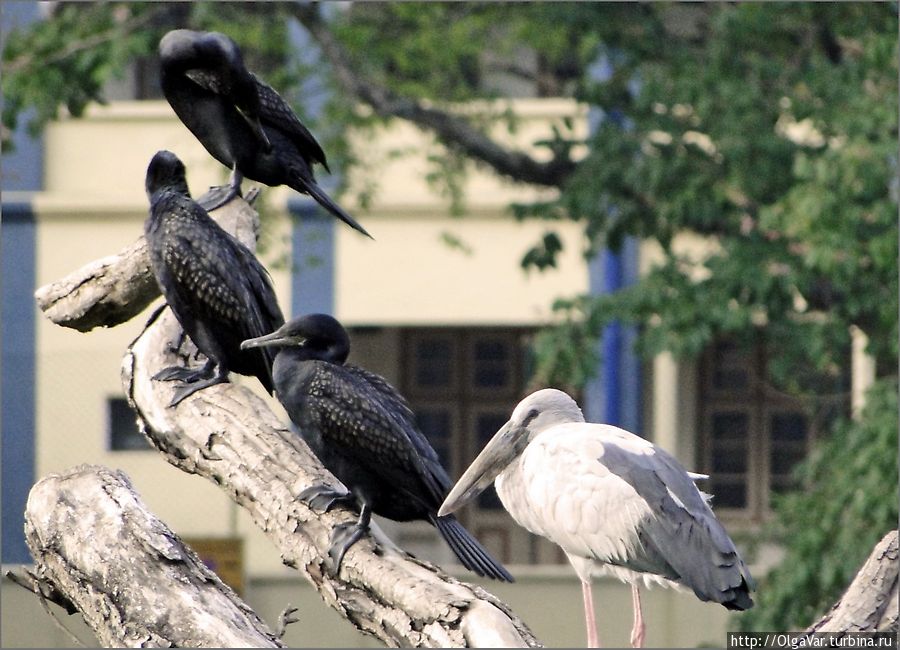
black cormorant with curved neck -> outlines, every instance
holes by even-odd
[[[316,183],[312,168],[313,163],[320,163],[327,169],[326,157],[320,145],[283,98],[270,86],[246,69],[241,52],[233,40],[221,33],[180,29],[168,32],[160,41],[161,84],[164,95],[180,119],[215,159],[233,170],[229,185],[211,197],[204,207],[210,210],[225,203],[239,193],[243,176],[270,186],[286,185],[301,193],[310,195],[329,212],[368,237],[369,233],[328,196]]]
[[[437,510],[450,489],[450,481],[434,450],[414,423],[414,415],[404,398],[382,377],[355,366],[345,364],[350,348],[350,340],[344,327],[333,317],[322,314],[312,314],[293,319],[271,334],[246,341],[241,348],[278,347],[273,373],[276,395],[285,408],[299,433],[322,462],[350,491],[347,495],[323,486],[316,486],[299,495],[312,506],[327,509],[337,502],[355,502],[361,512],[356,523],[336,528],[329,553],[338,572],[345,551],[367,531],[372,512],[396,521],[425,520],[435,526],[464,566],[477,574],[511,582],[512,577],[453,516],[437,517]]]
[[[181,380],[186,383],[176,391],[170,406],[174,406],[197,390],[226,381],[229,371],[257,377],[269,393],[273,391],[272,366],[275,355],[271,350],[243,351],[240,346],[244,339],[269,333],[284,323],[268,274],[251,251],[220,227],[190,195],[182,162],[170,151],[159,151],[152,159],[147,170],[146,189],[150,202],[150,212],[144,226],[152,270],[162,293],[183,329],[208,360],[201,369],[172,366],[155,375],[154,380]]]

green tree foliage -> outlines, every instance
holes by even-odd
[[[771,540],[782,543],[786,551],[784,559],[759,585],[756,607],[736,619],[741,630],[801,630],[819,617],[839,598],[878,540],[898,523],[898,458],[897,454],[898,408],[898,386],[895,380],[883,380],[869,391],[867,406],[859,421],[842,421],[835,428],[831,437],[816,449],[796,470],[802,489],[782,496],[775,504],[776,519],[767,532]]]
[[[565,3],[147,3],[59,4],[52,18],[9,37],[3,52],[4,126],[12,128],[24,107],[37,106],[36,129],[62,105],[77,115],[89,101],[102,99],[103,84],[134,57],[151,55],[161,34],[173,26],[223,30],[243,45],[249,61],[303,109],[306,76],[315,69],[330,97],[318,132],[336,137],[326,145],[331,157],[352,165],[352,153],[341,148],[341,130],[395,118],[410,120],[435,135],[432,178],[456,206],[465,201],[458,180],[472,160],[516,181],[558,188],[557,199],[510,207],[516,219],[546,219],[546,231],[522,260],[534,273],[554,265],[563,248],[553,226],[562,219],[584,224],[584,255],[620,246],[627,236],[656,241],[661,260],[636,284],[614,294],[561,296],[555,306],[562,322],[537,338],[537,383],[580,386],[592,375],[597,334],[613,319],[638,325],[638,349],[647,356],[665,350],[694,357],[720,335],[767,344],[774,383],[784,390],[810,391],[809,376],[840,377],[845,368],[851,325],[866,333],[881,379],[861,420],[838,425],[803,470],[804,490],[779,504],[777,522],[790,562],[763,585],[759,610],[748,625],[778,628],[803,625],[833,599],[878,535],[896,519],[896,382],[898,348],[897,181],[898,47],[896,3]],[[536,145],[544,156],[533,156],[490,138],[486,126],[501,124],[514,133],[516,118],[496,102],[480,102],[458,111],[459,103],[509,94],[570,97],[593,106],[602,118],[582,141],[568,123]],[[288,28],[304,28],[312,43],[303,64],[288,43]],[[691,235],[707,242],[705,257],[687,256],[679,241]]]

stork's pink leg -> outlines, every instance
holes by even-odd
[[[645,634],[645,627],[642,615],[641,602],[638,586],[632,583],[632,593],[633,605],[634,621],[630,639],[632,647],[639,648],[643,647]]]
[[[599,648],[600,644],[597,632],[591,586],[590,582],[582,581],[582,585],[584,608],[585,619],[587,631],[587,647],[592,648]]]

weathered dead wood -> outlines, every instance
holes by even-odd
[[[855,632],[874,632],[897,631],[900,587],[900,551],[898,547],[898,530],[887,533],[876,546],[842,597],[825,616],[808,628],[805,632],[828,632],[841,634]]]
[[[263,621],[190,550],[172,531],[146,508],[123,473],[102,467],[82,465],[62,474],[53,474],[36,483],[29,495],[26,511],[26,541],[35,560],[34,586],[44,593],[65,595],[65,600],[76,607],[104,647],[282,647],[280,640]]]
[[[149,255],[145,238],[141,237],[118,253],[89,263],[61,279],[38,288],[35,293],[37,305],[51,321],[59,325],[86,332],[98,327],[111,327],[127,321],[145,309],[160,293],[149,264]],[[235,224],[239,222],[249,226],[259,225],[254,218],[239,218],[243,211],[254,212],[251,206],[259,192],[254,188],[247,193],[247,201],[234,201],[211,214],[228,232],[234,232]],[[256,231],[244,238],[245,243],[255,242]]]

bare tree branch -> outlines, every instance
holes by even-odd
[[[842,597],[825,616],[804,631],[837,633],[897,631],[900,584],[900,551],[898,547],[898,530],[887,533],[876,546]]]
[[[332,66],[336,78],[346,92],[372,107],[378,115],[406,119],[434,133],[442,143],[488,165],[498,173],[520,182],[559,188],[577,165],[566,155],[556,156],[548,162],[540,162],[522,152],[503,147],[462,117],[419,101],[401,97],[361,75],[351,63],[344,49],[319,15],[319,8],[313,3],[293,3],[290,12],[309,32],[319,45]]]
[[[278,638],[254,612],[201,561],[199,557],[146,508],[123,473],[96,466],[82,465],[66,473],[45,477],[31,489],[26,510],[26,540],[36,563],[35,581],[48,585],[47,591],[61,593],[75,605],[104,647],[150,646],[155,647],[282,647]]]

